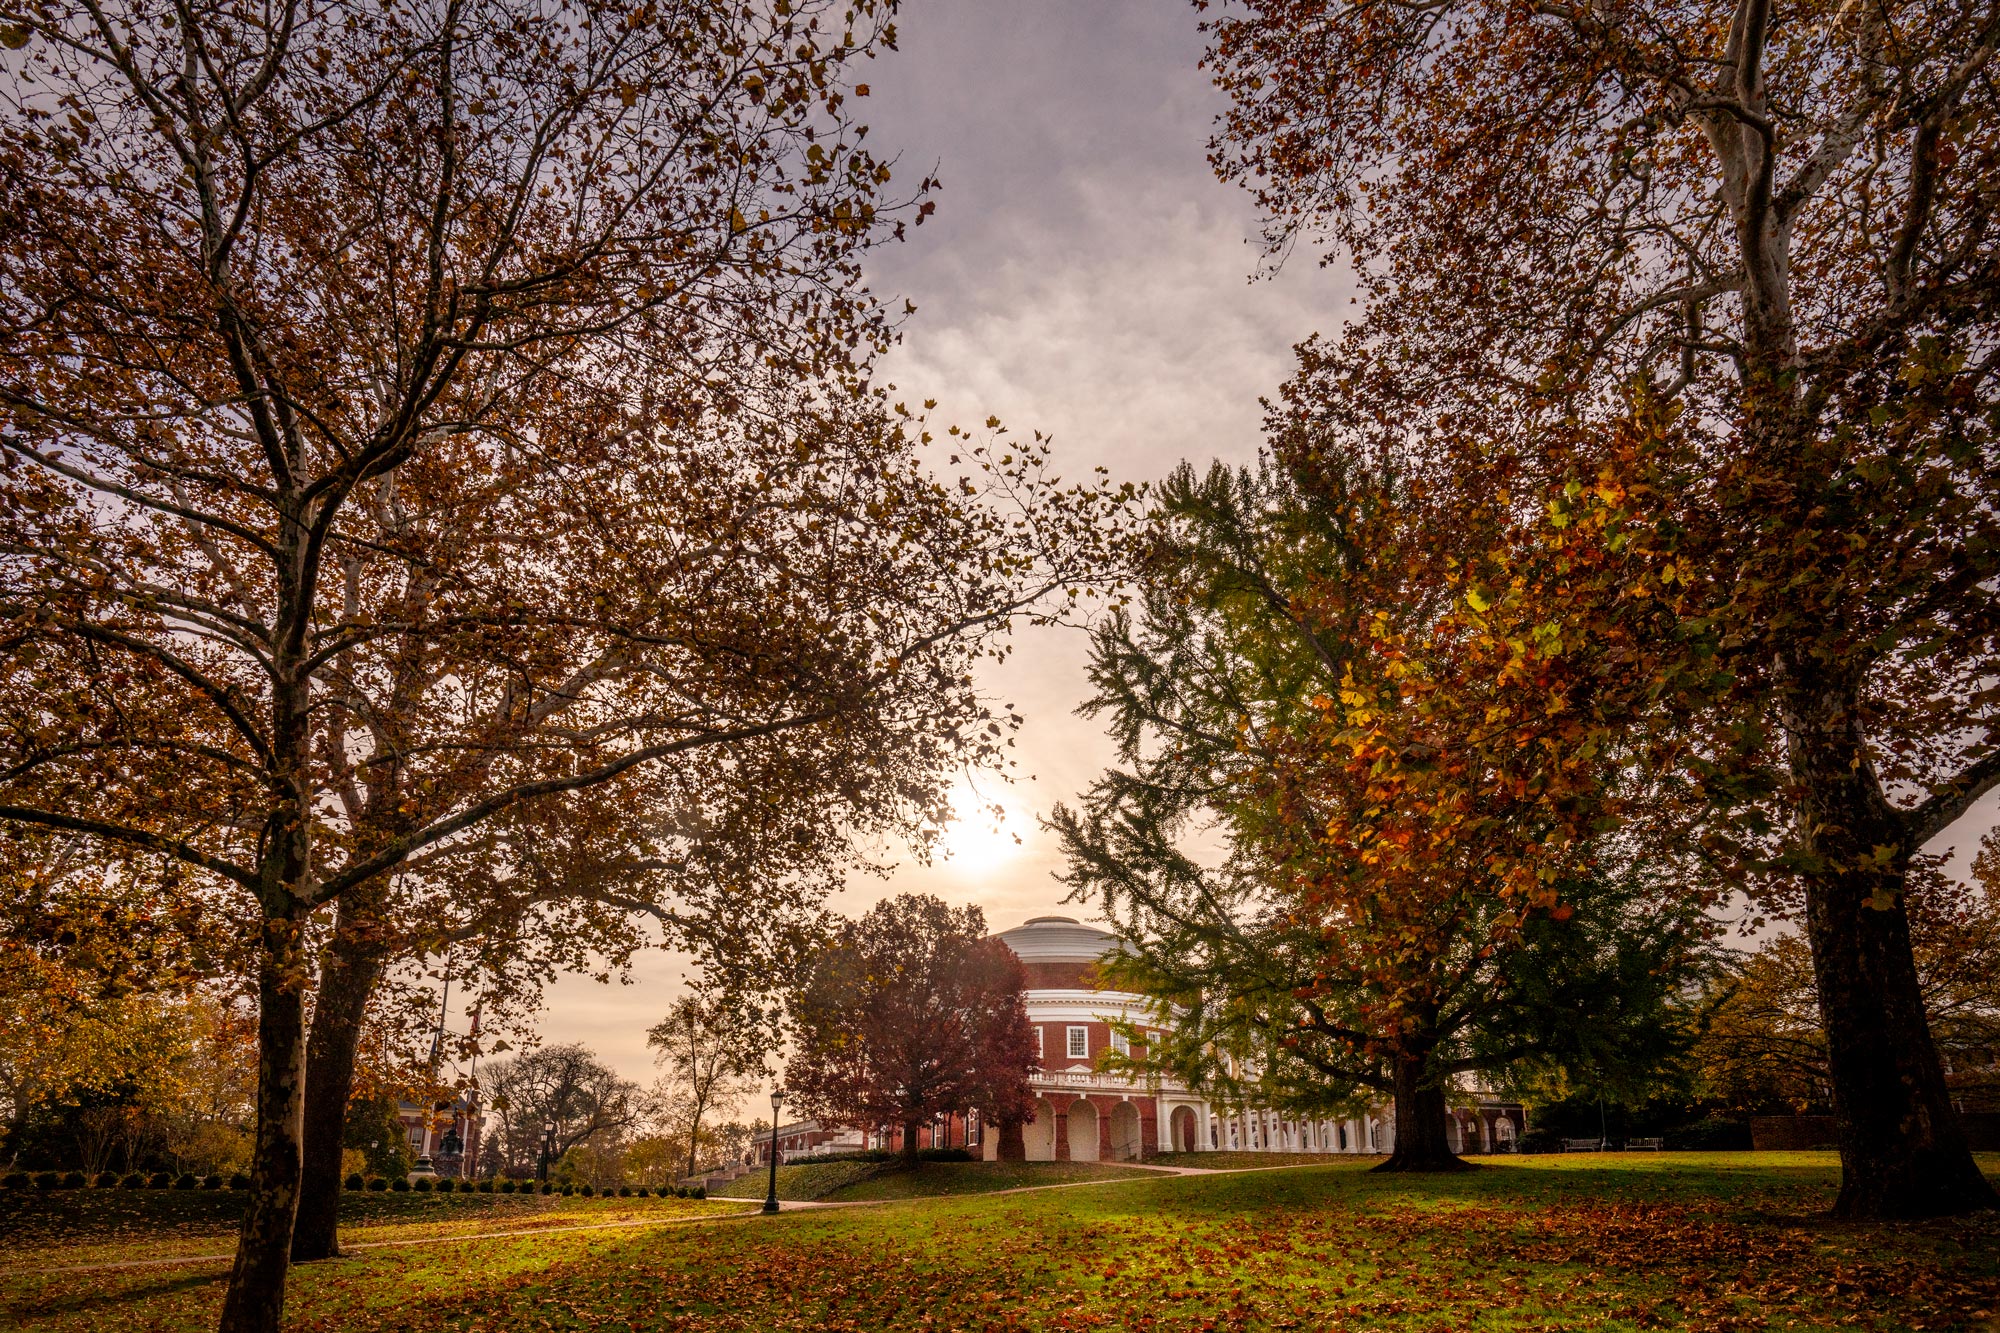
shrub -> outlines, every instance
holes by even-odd
[[[203,1179],[203,1188],[209,1190],[221,1190],[225,1183],[224,1178],[219,1174],[210,1174]]]
[[[632,1193],[631,1187],[622,1185],[617,1188],[617,1193],[619,1197],[630,1197]]]
[[[88,1179],[82,1171],[71,1171],[64,1174],[61,1184],[63,1188],[70,1189],[84,1188],[88,1183]]]
[[[98,1188],[114,1188],[120,1183],[121,1177],[115,1172],[106,1171],[98,1174],[94,1179],[94,1185]]]
[[[677,1198],[687,1198],[687,1187],[678,1185],[673,1188],[673,1196]]]
[[[124,1176],[120,1182],[121,1188],[130,1190],[143,1189],[146,1184],[146,1178],[143,1173],[133,1172]]]
[[[513,1194],[517,1188],[517,1183],[510,1179],[504,1179],[491,1187],[503,1194]]]
[[[1750,1150],[1752,1145],[1748,1122],[1713,1116],[1667,1131],[1663,1136],[1663,1147],[1670,1150],[1707,1151]]]
[[[366,1188],[370,1191],[381,1192],[388,1190],[388,1181],[382,1177],[370,1177],[366,1183]]]
[[[640,1186],[636,1188],[633,1192],[636,1197],[643,1198],[649,1197],[649,1191],[647,1187]]]
[[[933,1148],[920,1149],[918,1156],[919,1160],[931,1162],[969,1162],[974,1160],[972,1154],[965,1148]]]
[[[28,1187],[31,1183],[31,1178],[27,1173],[16,1171],[0,1176],[0,1187],[12,1189],[19,1189]]]
[[[705,1185],[698,1185],[689,1190],[689,1197],[696,1199],[704,1199],[707,1197]]]
[[[580,1187],[579,1192],[583,1197],[591,1197],[594,1192],[594,1187],[589,1184],[585,1184]]]
[[[60,1187],[61,1178],[60,1173],[53,1171],[43,1171],[35,1174],[33,1179],[35,1187],[40,1190],[47,1191],[56,1189]]]
[[[560,1192],[563,1196],[568,1197],[573,1195],[575,1191],[575,1187],[570,1184],[564,1184],[561,1188]]]
[[[548,1182],[543,1182],[540,1187],[540,1193],[547,1196],[553,1192],[554,1186]]]
[[[164,1189],[171,1188],[174,1183],[174,1177],[169,1173],[162,1171],[153,1173],[148,1180],[148,1187],[154,1189]]]
[[[360,1191],[366,1188],[366,1177],[357,1172],[349,1175],[344,1182],[345,1189],[352,1191]]]
[[[230,1176],[228,1182],[228,1189],[241,1191],[250,1189],[252,1181],[249,1175],[238,1171]]]
[[[397,1192],[408,1192],[411,1187],[410,1179],[406,1176],[398,1176],[391,1179],[390,1184],[390,1190]]]
[[[478,1192],[489,1194],[495,1192],[495,1182],[489,1178],[478,1182],[476,1187]]]
[[[434,1181],[428,1176],[416,1176],[411,1181],[411,1188],[417,1192],[431,1192],[434,1187]]]
[[[192,1190],[199,1187],[199,1178],[191,1173],[183,1173],[173,1180],[173,1188],[181,1190]]]

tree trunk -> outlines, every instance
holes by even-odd
[[[2000,1204],[1973,1158],[1954,1109],[1928,1022],[1910,939],[1905,897],[1909,852],[1901,818],[1883,795],[1861,735],[1853,690],[1794,669],[1786,698],[1784,715],[1793,778],[1800,789],[1799,833],[1811,860],[1806,876],[1807,924],[1827,1049],[1843,1174],[1834,1212],[1842,1217],[1903,1218],[1948,1215]]]
[[[343,898],[321,976],[307,1051],[300,1202],[290,1252],[295,1263],[338,1256],[338,1219],[346,1112],[351,1098],[359,1039],[370,999],[382,971],[385,949],[357,915],[360,909]]]
[[[1372,1169],[1377,1172],[1437,1173],[1467,1170],[1471,1167],[1450,1150],[1446,1094],[1442,1083],[1427,1079],[1427,1053],[1410,1053],[1397,1056],[1393,1071],[1394,1093],[1395,1142],[1390,1158]]]
[[[901,1152],[901,1163],[906,1167],[914,1168],[918,1163],[918,1139],[922,1121],[911,1120],[904,1123],[903,1130],[903,1142]]]
[[[1017,1120],[1003,1120],[999,1126],[999,1136],[996,1154],[998,1161],[1026,1161],[1024,1123]]]
[[[278,1333],[281,1326],[293,1228],[299,1198],[305,1051],[304,993],[305,961],[300,939],[308,913],[291,899],[280,912],[267,912],[258,975],[259,1025],[258,1110],[249,1199],[220,1320],[220,1333]]]

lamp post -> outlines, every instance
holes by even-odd
[[[553,1143],[556,1127],[554,1122],[545,1122],[538,1176],[538,1181],[547,1182]]]
[[[776,1214],[781,1210],[776,1192],[776,1172],[779,1152],[778,1123],[779,1110],[785,1094],[783,1087],[774,1087],[771,1095],[772,1117],[768,1193],[761,1212],[767,1214]]]

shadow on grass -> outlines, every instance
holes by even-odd
[[[139,1279],[109,1288],[84,1289],[81,1283],[59,1284],[55,1293],[22,1300],[9,1300],[0,1309],[10,1321],[80,1315],[120,1307],[128,1307],[138,1302],[188,1293],[209,1286],[219,1286],[228,1280],[228,1270],[211,1268],[205,1271]]]

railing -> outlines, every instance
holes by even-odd
[[[1031,1077],[1030,1084],[1066,1088],[1085,1088],[1127,1093],[1141,1089],[1149,1095],[1165,1092],[1178,1093],[1187,1091],[1185,1086],[1174,1080],[1163,1078],[1134,1079],[1117,1075],[1094,1072],[1076,1072],[1055,1070],[1039,1072]]]

